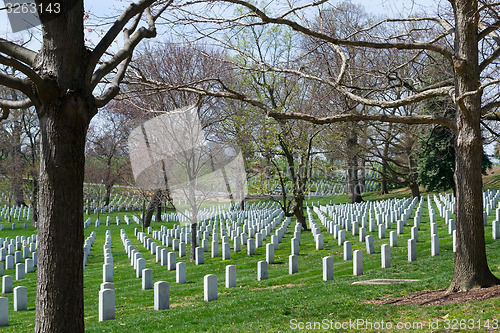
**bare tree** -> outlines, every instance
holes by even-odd
[[[104,206],[109,206],[111,191],[114,185],[119,182],[125,184],[130,182],[131,171],[128,157],[127,140],[134,122],[122,114],[109,111],[105,111],[100,114],[100,119],[98,127],[94,126],[90,127],[87,137],[86,150],[86,166],[85,173],[88,181],[100,184],[102,182],[105,188],[104,202]]]
[[[500,92],[497,77],[500,39],[497,32],[500,15],[498,11],[500,4],[490,1],[464,0],[450,0],[449,13],[438,16],[382,19],[378,22],[367,21],[365,25],[355,27],[350,35],[340,35],[321,24],[314,25],[301,13],[316,9],[319,13],[317,21],[337,15],[327,15],[329,11],[343,10],[339,5],[322,8],[323,1],[290,9],[278,15],[273,15],[244,0],[226,0],[247,9],[231,18],[221,17],[208,12],[191,16],[192,21],[210,23],[219,22],[231,27],[265,24],[284,25],[328,46],[335,52],[338,65],[332,66],[330,71],[318,73],[305,66],[300,68],[254,60],[244,67],[249,70],[297,76],[306,80],[313,80],[357,103],[373,107],[362,113],[349,111],[326,115],[272,108],[259,98],[235,90],[209,91],[195,86],[184,89],[201,94],[239,99],[261,108],[270,116],[279,119],[296,119],[321,124],[356,121],[375,121],[410,124],[436,124],[446,126],[455,131],[456,161],[455,178],[457,198],[457,247],[454,272],[449,291],[469,290],[475,288],[496,285],[500,280],[491,273],[487,263],[482,215],[481,161],[482,153],[481,125],[487,120],[500,120],[498,96]],[[439,96],[451,96],[457,110],[454,117],[436,114],[422,114],[407,116],[391,115],[377,111],[387,108],[394,108],[422,101]],[[445,76],[439,81],[430,80],[424,69],[430,62],[444,62],[451,69],[452,77]],[[360,68],[351,68],[347,50],[353,49],[362,52],[367,65]],[[390,56],[389,51],[402,55],[385,66],[369,66],[371,59]],[[398,99],[387,99],[387,94],[396,89],[403,92]],[[216,33],[199,29],[204,37],[212,37]],[[353,81],[352,77],[359,76],[365,79]],[[338,24],[350,25],[349,20]],[[413,73],[410,77],[399,73]]]
[[[2,111],[0,119],[7,119],[11,109],[34,106],[39,119],[41,132],[40,183],[40,203],[38,237],[38,249],[39,253],[35,332],[84,332],[83,299],[83,191],[85,135],[92,117],[118,93],[120,84],[135,48],[142,40],[156,36],[155,22],[171,2],[143,0],[130,4],[103,35],[93,49],[86,45],[84,30],[84,0],[58,2],[61,8],[58,12],[43,10],[39,13],[43,33],[40,51],[36,52],[6,39],[0,39],[0,64],[14,68],[22,74],[18,77],[0,73],[0,84],[18,91],[25,96],[19,100],[1,99],[0,104]],[[123,46],[114,55],[110,47],[122,31],[124,38]],[[52,1],[36,0],[36,7],[45,9],[52,5]],[[109,85],[99,86],[105,78]],[[152,7],[157,2],[158,8]]]
[[[233,3],[245,6],[264,23],[283,24],[314,38],[321,40],[335,49],[343,64],[329,80],[303,71],[299,72],[292,69],[275,68],[281,72],[289,72],[321,82],[359,103],[384,108],[398,107],[437,96],[452,95],[457,109],[455,118],[437,115],[390,116],[382,113],[342,114],[320,117],[303,112],[281,112],[268,108],[267,115],[280,119],[301,119],[320,124],[347,121],[379,121],[414,124],[438,124],[450,127],[456,132],[456,160],[455,181],[457,188],[457,249],[455,259],[455,270],[449,290],[454,291],[497,285],[500,281],[490,271],[487,264],[482,218],[481,169],[482,143],[480,126],[484,119],[500,119],[495,110],[500,104],[495,101],[499,80],[489,78],[497,71],[498,45],[498,4],[490,1],[450,0],[452,15],[446,18],[438,17],[388,19],[359,30],[347,37],[337,37],[319,29],[313,29],[306,23],[289,19],[292,13],[297,14],[298,9],[291,10],[280,16],[270,16],[252,4],[242,0],[228,0]],[[397,77],[402,86],[406,87],[405,93],[400,99],[387,101],[358,93],[363,87],[351,88],[347,79],[348,61],[342,49],[351,47],[376,50],[382,52],[389,49],[413,55],[398,66],[418,66],[420,57],[424,55],[448,62],[453,70],[453,82],[446,80],[430,85],[422,78]],[[371,33],[380,25],[394,25],[397,21],[409,28],[405,34],[379,36]],[[381,88],[390,89],[395,85],[389,73],[378,80]],[[430,35],[422,35],[422,29],[414,29],[414,22],[424,22],[433,29]],[[392,72],[397,73],[398,67],[393,67]],[[268,70],[273,70],[272,66],[267,66]]]

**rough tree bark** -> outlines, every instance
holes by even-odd
[[[478,0],[449,0],[453,8],[454,25],[434,16],[431,20],[438,20],[444,32],[454,39],[454,46],[449,48],[432,40],[425,42],[389,42],[390,38],[381,38],[379,42],[351,39],[340,39],[311,29],[296,22],[283,17],[271,17],[249,2],[238,0],[225,0],[234,3],[242,4],[252,11],[265,23],[285,24],[295,30],[337,46],[343,45],[373,49],[416,50],[425,50],[438,54],[451,62],[454,67],[454,82],[451,86],[445,82],[437,88],[433,87],[396,101],[374,100],[357,95],[346,87],[338,87],[338,91],[359,103],[386,108],[397,107],[419,102],[433,97],[448,95],[453,87],[457,111],[454,119],[436,115],[394,116],[379,114],[341,114],[322,117],[296,112],[282,112],[269,108],[256,99],[246,98],[248,102],[265,110],[268,116],[278,119],[298,119],[320,124],[354,121],[377,121],[412,124],[436,124],[448,126],[456,131],[455,143],[456,151],[455,179],[456,185],[457,209],[456,217],[457,247],[454,272],[448,291],[466,290],[500,284],[500,280],[494,276],[488,268],[486,256],[483,220],[481,161],[482,144],[480,123],[482,110],[481,97],[484,86],[480,90],[481,78],[480,73],[499,58],[498,48],[480,39],[493,32],[498,45],[497,31],[499,26],[496,22],[489,24],[490,18],[483,19],[479,16],[492,9],[494,17],[499,3],[482,3],[482,9],[478,10]],[[497,101],[484,104],[484,112],[491,112],[485,117],[492,120],[500,120],[500,114],[493,109],[500,107]],[[484,78],[485,84],[498,84],[485,73]],[[479,42],[481,42],[483,56],[479,64]],[[486,26],[479,34],[480,23]],[[330,82],[337,85],[338,77]]]
[[[387,162],[389,150],[389,143],[387,140],[384,144],[383,149],[383,153],[381,171],[381,189],[380,193],[383,194],[388,194],[387,181]]]
[[[38,175],[34,174],[36,173],[34,172],[31,173],[32,181],[32,189],[31,202],[30,202],[32,210],[32,225],[36,225],[34,224],[38,222],[38,198],[39,192]]]
[[[40,52],[35,52],[0,37],[0,63],[24,73],[22,78],[0,73],[0,84],[22,92],[26,99],[20,101],[0,99],[0,120],[7,119],[11,109],[35,106],[40,126],[40,168],[39,183],[38,264],[35,332],[84,332],[83,299],[83,193],[85,138],[89,123],[99,107],[105,106],[118,92],[134,49],[144,38],[153,38],[156,34],[154,22],[169,5],[169,1],[162,3],[154,15],[150,9],[155,0],[142,0],[130,5],[114,23],[92,50],[85,46],[83,0],[59,1],[60,10],[39,12],[43,37]],[[122,49],[111,57],[107,51],[122,31],[125,41]],[[109,84],[101,95],[93,96],[95,89],[104,77],[110,77]],[[54,4],[50,1],[36,0],[37,10]],[[146,20],[146,24],[141,24],[141,17]]]
[[[35,332],[84,332],[83,311],[83,267],[82,263],[83,253],[83,194],[85,133],[90,119],[89,115],[91,108],[86,104],[87,99],[81,91],[70,96],[63,93],[62,99],[50,94],[51,102],[47,101],[47,105],[42,105],[39,110],[41,131],[40,186],[40,205],[38,231],[38,264]]]
[[[39,103],[35,104],[39,119],[41,133],[40,146],[40,203],[38,233],[38,263],[35,332],[84,332],[83,311],[83,213],[84,148],[86,134],[90,120],[97,111],[92,93],[80,78],[85,77],[88,53],[84,46],[83,23],[83,2],[79,1],[74,7],[69,8],[57,19],[41,16],[44,40],[34,68],[45,83],[38,87],[38,96]]]
[[[349,188],[349,196],[351,199],[352,203],[359,203],[363,201],[362,196],[358,175],[358,157],[357,153],[358,149],[358,137],[354,125],[351,129],[350,134],[346,139],[347,155],[348,180]]]
[[[145,211],[144,224],[144,228],[148,228],[151,224],[152,217],[154,213],[158,211],[158,207],[160,210],[160,220],[161,218],[161,210],[162,190],[160,189],[156,189],[150,201],[149,202]]]
[[[455,92],[458,99],[456,117],[456,137],[455,141],[456,157],[455,179],[457,200],[456,226],[457,246],[455,256],[454,274],[448,290],[453,291],[468,290],[480,287],[487,287],[499,284],[500,280],[493,275],[488,267],[485,248],[485,241],[483,221],[482,180],[481,172],[482,158],[482,142],[480,125],[481,111],[481,94],[479,93],[460,99],[466,92],[478,91],[480,79],[480,74],[478,58],[477,15],[477,1],[456,1],[451,1],[454,11],[456,25],[454,65],[455,69]]]

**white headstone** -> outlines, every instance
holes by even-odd
[[[437,234],[437,223],[432,223],[430,224],[431,228],[431,235]]]
[[[225,285],[226,283],[226,288],[236,287],[236,266],[234,265],[227,265],[226,268],[226,278]]]
[[[326,281],[333,280],[334,275],[333,266],[333,257],[329,256],[325,256],[327,257],[323,257],[323,280]]]
[[[154,309],[158,311],[161,310],[169,309],[169,303],[170,299],[169,292],[169,283],[165,281],[159,281],[155,283],[154,284]]]
[[[437,234],[433,234],[431,237],[431,256],[435,256],[439,255],[439,235]]]
[[[14,269],[14,257],[11,255],[7,255],[6,258],[6,264],[5,269],[7,270]]]
[[[136,278],[142,278],[142,274],[144,269],[145,269],[145,259],[143,258],[139,258],[137,259],[136,270]]]
[[[111,264],[104,264],[103,267],[103,282],[113,282],[113,265]]]
[[[353,254],[353,275],[357,276],[363,274],[363,252],[360,250],[355,250]]]
[[[390,247],[397,247],[397,235],[396,231],[391,231],[390,234]]]
[[[398,220],[397,223],[397,233],[399,234],[403,234],[404,232],[404,224],[402,220]]]
[[[176,264],[176,283],[186,283],[186,263],[184,262],[180,262]]]
[[[252,238],[251,238],[247,240],[247,255],[254,255],[255,253],[255,240]]]
[[[21,280],[25,279],[25,265],[23,263],[19,263],[17,264],[16,265],[16,280]]]
[[[318,234],[315,236],[316,246],[316,250],[323,250],[323,236],[322,234]]]
[[[184,242],[180,242],[179,247],[179,257],[181,257],[181,258],[186,256],[186,243]]]
[[[274,246],[274,250],[278,250],[279,240],[278,242],[278,237],[276,235],[272,235],[271,238],[271,244],[275,245]]]
[[[142,289],[145,290],[152,289],[153,287],[153,273],[152,269],[143,269],[142,274]]]
[[[338,241],[338,245],[340,246],[344,244],[345,240],[345,231],[343,230],[339,230],[338,233],[337,237]]]
[[[274,245],[269,243],[267,244],[266,245],[266,260],[268,263],[269,264],[273,264],[274,262]]]
[[[218,295],[217,288],[217,276],[213,274],[209,274],[204,276],[204,300],[208,302],[215,300],[217,300]]]
[[[385,234],[386,226],[383,224],[379,224],[378,229],[378,233],[379,239],[383,239],[385,238]]]
[[[195,257],[196,265],[200,265],[204,264],[204,248],[202,247],[196,247],[195,252]]]
[[[349,241],[345,241],[344,244],[344,260],[352,260],[352,243]]]
[[[289,274],[293,274],[298,272],[298,255],[290,255],[289,258]]]
[[[8,298],[6,297],[0,297],[0,326],[7,326],[9,323],[8,308],[9,310]]]
[[[450,219],[448,223],[448,233],[451,235],[455,229],[455,221],[454,219]]]
[[[219,255],[219,245],[218,241],[212,241],[211,244],[211,257],[214,258],[218,257]]]
[[[258,261],[257,266],[257,280],[259,281],[264,280],[268,278],[268,265],[267,261]]]
[[[381,247],[381,267],[384,268],[390,268],[391,266],[390,247],[388,244],[383,244]]]
[[[176,252],[168,252],[168,269],[169,271],[177,269],[176,268]]]
[[[2,277],[2,293],[12,293],[13,287],[13,277],[9,275],[6,275]]]
[[[160,262],[162,266],[167,266],[168,264],[168,249],[164,248],[162,248],[160,252]]]
[[[418,243],[418,228],[414,226],[414,227],[411,228],[411,239],[414,239],[416,243],[417,241]]]
[[[111,320],[115,319],[115,290],[111,289],[105,289],[99,291],[99,321]]]
[[[229,260],[230,258],[230,244],[226,242],[225,241],[222,245],[222,260]]]
[[[110,282],[102,282],[100,286],[100,290],[109,289],[114,289],[114,283]]]
[[[27,309],[27,288],[23,286],[17,286],[19,287],[15,287],[13,292],[14,294],[14,311],[26,311]]]
[[[241,250],[241,238],[238,236],[234,238],[234,245],[233,243],[234,248],[234,252],[240,252]]]
[[[368,235],[367,237],[366,235],[366,246],[367,254],[371,254],[375,253],[375,249],[373,236],[372,235]]]
[[[297,238],[292,238],[291,241],[291,255],[299,255],[299,239]]]
[[[408,260],[409,262],[414,261],[417,259],[416,246],[416,241],[413,239],[409,239],[408,242]]]

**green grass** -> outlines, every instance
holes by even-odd
[[[137,224],[115,226],[115,215],[123,216],[124,213],[110,214],[112,226],[90,227],[84,230],[86,238],[93,230],[98,234],[88,260],[84,275],[85,323],[87,332],[198,332],[202,331],[263,332],[293,331],[293,324],[340,322],[362,319],[377,323],[424,322],[424,331],[430,331],[429,322],[439,321],[440,328],[431,331],[444,333],[446,320],[463,319],[499,320],[500,299],[446,306],[398,306],[369,304],[367,300],[399,296],[429,289],[447,288],[452,276],[453,264],[452,240],[442,218],[438,218],[440,242],[440,256],[430,257],[430,230],[427,207],[425,203],[419,236],[417,262],[408,263],[406,245],[413,219],[405,228],[405,234],[397,236],[399,247],[391,249],[392,268],[380,269],[380,246],[389,242],[388,238],[380,240],[374,232],[376,253],[368,256],[362,243],[348,232],[347,239],[353,241],[353,250],[364,250],[364,276],[352,276],[352,261],[342,260],[343,249],[318,221],[324,236],[324,250],[316,251],[311,231],[302,232],[299,260],[299,273],[288,275],[288,259],[294,223],[293,221],[275,255],[275,264],[269,266],[269,279],[257,282],[257,262],[265,259],[265,246],[257,249],[255,256],[246,256],[246,246],[242,246],[242,252],[234,253],[231,247],[231,259],[223,262],[221,257],[212,259],[209,252],[205,254],[205,264],[198,266],[191,262],[187,262],[187,284],[175,284],[175,271],[170,271],[155,261],[155,257],[146,251],[133,234]],[[134,245],[144,255],[147,268],[153,269],[153,281],[168,281],[170,285],[170,310],[153,311],[153,290],[141,290],[141,280],[136,278],[118,234],[123,227]],[[102,281],[103,249],[106,229],[111,231],[116,299],[116,320],[98,322],[98,291]],[[0,329],[6,332],[33,332],[36,285],[36,275],[32,273],[24,280],[14,282],[14,287],[21,285],[28,287],[28,312],[13,312],[13,294],[3,295],[9,298],[9,326]],[[489,265],[495,275],[500,276],[500,241],[491,240],[491,223],[486,228],[486,243]],[[216,274],[218,278],[218,300],[209,303],[203,302],[203,277],[207,274]],[[352,282],[377,278],[395,278],[420,279],[419,282],[372,286],[352,285]],[[334,256],[334,281],[322,281],[322,256]],[[225,265],[237,266],[237,288],[225,289]],[[5,222],[6,230],[0,231],[0,237],[29,236],[34,232],[33,228],[11,230]],[[310,199],[316,203],[341,202],[347,198],[337,197]],[[160,223],[153,223],[154,230],[160,230]],[[15,276],[15,270],[7,271],[3,273]],[[349,327],[337,331],[358,331]],[[367,199],[377,196],[373,194],[363,197]],[[178,262],[188,259],[176,257]],[[264,243],[271,241],[269,236]],[[172,229],[172,223],[166,223]],[[101,219],[105,221],[105,213]]]

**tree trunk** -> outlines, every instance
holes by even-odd
[[[353,128],[350,136],[347,140],[348,158],[347,156],[348,175],[349,191],[349,195],[352,203],[358,203],[363,201],[361,189],[359,184],[358,173],[358,160],[357,153],[358,139],[357,134]]]
[[[105,201],[105,206],[108,207],[110,202],[111,191],[113,186],[113,184],[106,184]]]
[[[15,178],[13,186],[15,201],[15,205],[18,207],[26,206],[24,195],[22,180],[22,175],[17,176],[16,174],[16,180]]]
[[[296,196],[294,199],[294,208],[293,212],[296,218],[298,223],[302,224],[302,230],[308,230],[308,228],[303,210],[303,205],[304,197],[302,196]]]
[[[419,198],[420,200],[420,195],[419,186],[418,184],[414,182],[410,182],[408,185],[411,191],[412,197],[413,198]]]
[[[156,208],[156,214],[155,218],[156,222],[161,222],[162,220],[162,204],[161,197]]]
[[[383,155],[382,159],[381,176],[382,180],[381,181],[381,189],[380,194],[387,194],[389,193],[387,187],[387,175],[386,177],[387,169],[387,162],[389,147],[389,143],[387,140],[384,144]]]
[[[485,246],[483,214],[481,164],[482,158],[482,145],[480,125],[481,105],[481,96],[479,93],[463,99],[463,103],[457,103],[456,123],[457,129],[455,140],[456,157],[455,178],[457,198],[456,231],[456,248],[454,273],[448,291],[463,291],[481,287],[487,287],[499,284],[500,280],[493,275],[488,267]],[[456,96],[462,96],[465,92],[477,91],[479,84],[479,77],[477,35],[477,25],[472,17],[477,11],[477,1],[453,1],[456,25],[455,34],[455,42],[456,58],[454,62],[456,83]]]
[[[349,167],[348,173],[349,179],[349,194],[352,203],[358,203],[363,201],[362,196],[361,190],[357,174],[358,174],[358,171],[356,167]]]
[[[33,227],[38,221],[38,194],[39,188],[38,179],[34,172],[32,172],[32,196],[31,200],[32,214],[32,221]]]
[[[361,159],[361,167],[359,171],[360,171],[360,181],[359,181],[361,188],[361,192],[365,192],[366,190],[366,160],[363,156]]]
[[[74,99],[63,99],[58,102],[39,109],[40,119],[41,141],[40,174],[40,205],[38,231],[38,264],[35,332],[84,332],[83,283],[83,202],[84,154],[85,140],[88,123],[88,119],[81,119],[80,108],[86,107]]]
[[[198,239],[197,238],[197,224],[196,219],[195,221],[191,221],[191,240],[190,259],[191,261],[195,261],[195,257],[197,244]]]
[[[158,210],[158,206],[160,210],[160,219],[158,220],[161,220],[161,200],[162,190],[158,189],[154,192],[154,193],[150,201],[147,206],[145,213],[144,222],[144,228],[148,228],[151,224],[152,217],[154,212]]]

